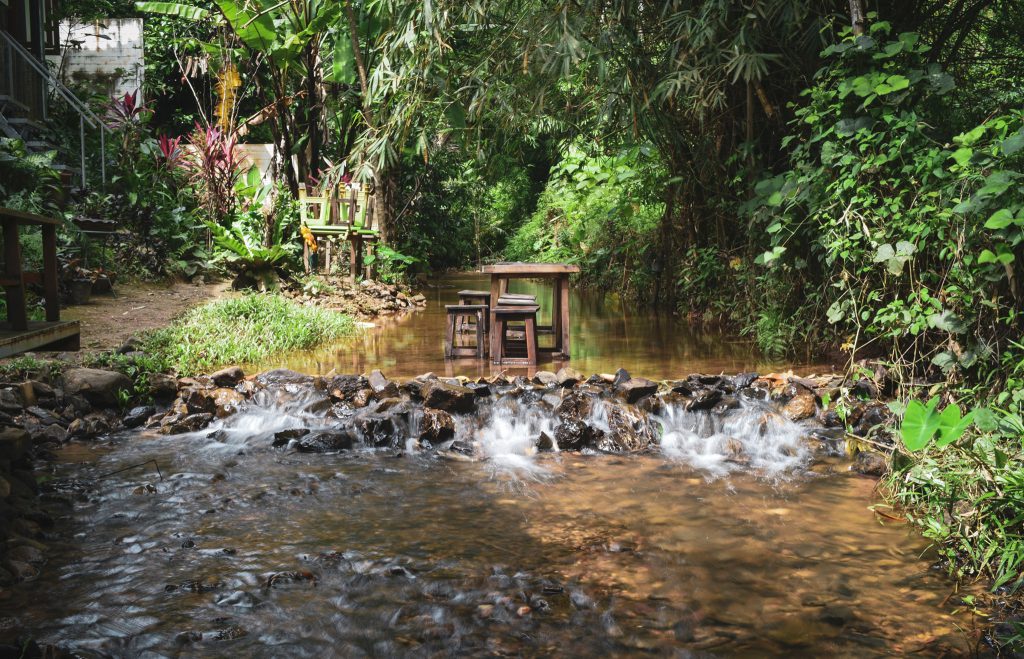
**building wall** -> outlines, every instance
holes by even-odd
[[[127,93],[139,91],[138,102],[142,101],[141,91],[144,79],[143,18],[128,18],[124,19],[109,19],[88,23],[61,22],[60,35],[64,53],[58,65],[63,82],[67,84],[90,82],[113,97],[120,97]]]

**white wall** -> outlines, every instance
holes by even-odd
[[[114,97],[141,90],[144,78],[143,18],[128,18],[124,19],[106,19],[88,23],[72,23],[65,21],[60,24],[61,47],[63,58],[59,65],[63,82],[70,84],[83,77],[107,82],[107,91]],[[142,100],[141,91],[138,100]]]

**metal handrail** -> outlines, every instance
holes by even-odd
[[[0,30],[0,38],[30,66],[35,70],[54,91],[62,96],[79,116],[80,120],[80,157],[82,184],[84,188],[86,178],[85,155],[85,122],[92,128],[98,128],[100,132],[101,182],[104,187],[106,183],[105,140],[106,125],[87,105],[53,75],[47,66],[38,60],[21,44],[16,40],[5,30]]]

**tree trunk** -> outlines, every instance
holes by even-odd
[[[866,28],[866,15],[863,0],[849,0],[851,19],[853,34],[856,36],[864,35]]]

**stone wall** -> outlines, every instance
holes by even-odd
[[[86,23],[62,22],[60,26],[61,49],[63,54],[57,63],[63,82],[70,85],[89,81],[113,97],[118,97],[141,90],[144,78],[143,18],[125,18],[121,19],[107,19]],[[143,98],[140,92],[139,101]]]

